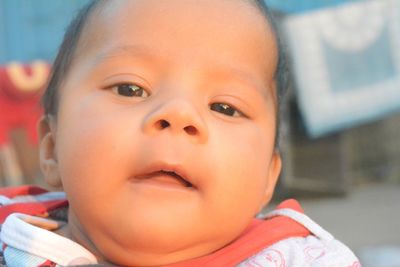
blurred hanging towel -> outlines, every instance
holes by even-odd
[[[39,103],[41,92],[46,83],[48,75],[50,69],[50,65],[42,61],[36,61],[29,64],[22,64],[15,62],[0,66],[0,146],[9,142],[9,134],[13,129],[20,128],[26,129],[30,140],[33,144],[37,141],[36,124],[42,113]]]
[[[346,128],[377,119],[396,111],[400,111],[400,0],[373,0],[369,1],[361,1],[345,4],[332,8],[287,17],[284,22],[284,28],[287,38],[295,75],[297,100],[308,132],[311,137],[317,137]]]

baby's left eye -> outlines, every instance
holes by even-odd
[[[227,116],[236,117],[244,116],[243,115],[243,113],[242,113],[238,110],[230,105],[225,103],[213,103],[210,105],[210,109],[217,112],[221,113]]]
[[[140,86],[133,84],[125,83],[127,84],[120,84],[113,86],[112,85],[112,90],[116,93],[122,96],[131,97],[140,97],[145,98],[149,96],[149,94],[145,89]]]

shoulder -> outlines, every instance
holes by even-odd
[[[61,228],[65,223],[46,218],[19,213],[14,213],[9,215],[1,227],[0,237],[2,244],[3,261],[7,262],[7,266],[13,267],[34,266],[71,266],[75,263],[98,264],[94,255],[84,247],[74,241],[55,232]]]
[[[241,267],[273,267],[277,266],[284,267],[298,266],[317,267],[361,267],[361,266],[358,260],[351,250],[339,241],[335,239],[328,241],[323,241],[315,236],[311,235],[307,237],[295,237],[283,240],[269,247],[264,249],[252,257],[248,259],[239,265]]]
[[[291,267],[295,266],[314,267],[362,267],[354,253],[345,245],[336,239],[329,233],[303,213],[289,208],[285,208],[275,210],[265,216],[268,218],[279,216],[283,216],[295,221],[309,230],[311,234],[304,237],[292,237],[281,240],[262,250],[239,265],[241,267]]]

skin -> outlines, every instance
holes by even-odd
[[[229,244],[243,232],[254,216],[271,198],[281,166],[279,154],[274,151],[276,119],[276,99],[274,74],[277,62],[277,52],[274,34],[261,13],[250,2],[239,0],[168,0],[109,1],[94,12],[85,28],[70,70],[61,89],[58,115],[43,118],[40,124],[40,160],[45,177],[51,185],[60,185],[70,201],[69,220],[63,234],[81,244],[95,254],[100,260],[126,266],[156,266],[194,258],[208,254]],[[122,83],[140,87],[138,96],[130,97],[119,94]],[[191,183],[192,187],[186,187],[176,178],[160,170],[173,171]],[[226,104],[233,113],[228,115],[209,107],[213,104],[220,108],[220,103]]]

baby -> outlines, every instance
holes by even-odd
[[[281,159],[276,145],[277,120],[281,91],[278,67],[281,62],[277,38],[264,3],[256,0],[115,0],[90,2],[71,24],[55,61],[52,75],[43,99],[45,114],[39,125],[40,143],[40,163],[47,183],[66,193],[49,192],[33,187],[3,189],[2,227],[3,261],[7,266],[56,266],[79,265],[158,266],[335,266],[352,267],[361,266],[352,252],[304,215],[297,202],[293,200],[284,202],[264,220],[253,218],[270,201],[281,169]]]

